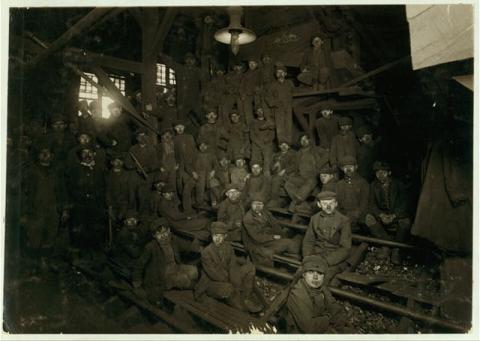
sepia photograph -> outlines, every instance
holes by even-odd
[[[473,200],[478,178],[474,169],[478,124],[474,119],[474,77],[478,6],[474,1],[356,3],[319,1],[315,3],[195,2],[154,1],[136,4],[116,1],[11,1],[2,2],[1,145],[2,280],[2,339],[42,336],[83,339],[89,335],[170,338],[215,334],[227,339],[237,333],[249,338],[276,339],[293,334],[295,339],[359,338],[426,339],[436,336],[473,340],[480,338],[478,324],[478,203]]]

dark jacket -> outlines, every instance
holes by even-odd
[[[322,255],[330,266],[336,265],[344,261],[349,255],[352,243],[350,222],[347,217],[336,211],[332,215],[328,215],[322,211],[312,216],[303,241],[302,249],[303,257],[310,255],[318,254]]]
[[[338,210],[349,217],[353,221],[362,220],[367,212],[369,197],[369,193],[370,187],[366,180],[356,173],[351,179],[344,178],[337,183],[337,192]]]

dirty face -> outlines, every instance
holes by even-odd
[[[256,110],[256,114],[258,119],[264,119],[264,112],[263,108],[257,108]]]
[[[141,132],[143,133],[138,133],[136,138],[137,138],[138,143],[143,145],[147,144],[148,137],[145,133]]]
[[[319,176],[320,180],[322,184],[326,184],[330,182],[334,177],[334,175],[333,174],[325,173],[321,173]]]
[[[169,131],[167,131],[162,134],[161,139],[164,142],[169,142],[171,141],[173,137],[171,132]]]
[[[245,160],[242,158],[237,159],[235,161],[235,165],[239,168],[243,167],[245,164]]]
[[[260,201],[252,201],[251,206],[253,212],[256,213],[260,213],[262,212],[264,207],[264,203]]]
[[[262,172],[263,169],[261,165],[259,164],[253,164],[251,167],[251,171],[254,176],[259,176]]]
[[[194,60],[196,59],[190,56],[187,56],[185,59],[185,64],[188,66],[194,66],[196,61]]]
[[[53,155],[49,149],[45,148],[39,152],[38,158],[41,164],[49,164],[53,157]]]
[[[267,64],[271,63],[271,57],[267,55],[266,55],[262,57],[262,62],[265,64]]]
[[[207,113],[206,118],[208,123],[213,124],[216,122],[217,118],[217,114],[215,112],[211,111],[212,112]]]
[[[357,168],[357,166],[355,165],[343,165],[341,168],[345,175],[350,177],[353,176]]]
[[[340,125],[340,129],[342,133],[345,133],[351,130],[352,129],[352,125],[348,125],[350,124],[346,125]]]
[[[325,109],[321,111],[321,115],[326,119],[330,119],[330,118],[333,114],[333,110],[329,109]]]
[[[90,143],[91,139],[90,135],[86,134],[80,134],[77,139],[80,145],[86,145]]]
[[[317,271],[309,270],[311,271],[308,271],[304,272],[303,277],[308,286],[315,289],[319,288],[323,285],[324,281],[324,274]]]
[[[174,192],[170,192],[170,191],[168,192],[163,192],[162,194],[165,199],[169,201],[173,200],[174,196]]]
[[[368,144],[372,143],[373,139],[373,136],[370,134],[366,134],[364,135],[360,138],[360,142],[364,144]]]
[[[89,163],[93,161],[94,160],[95,152],[89,149],[83,149],[81,152],[81,160],[86,163]]]
[[[236,73],[241,73],[242,71],[242,65],[234,65],[233,67],[233,71]]]
[[[174,128],[178,136],[179,135],[180,135],[184,133],[185,128],[186,127],[180,124],[179,124],[174,127]]]
[[[279,146],[280,150],[285,153],[286,152],[290,149],[290,146],[286,143],[281,143]]]
[[[160,226],[158,232],[157,230],[154,236],[157,241],[164,241],[169,239],[170,235],[170,230],[169,228],[165,226]]]
[[[234,123],[238,123],[240,120],[240,115],[237,113],[231,113],[230,116],[231,122]]]
[[[124,224],[129,228],[134,228],[137,224],[138,222],[136,217],[128,217],[124,220]]]
[[[118,169],[122,168],[124,163],[123,162],[121,159],[116,158],[111,161],[111,164],[114,169]]]
[[[250,70],[254,70],[257,69],[258,65],[258,63],[256,61],[252,60],[250,61],[249,61],[248,65]]]
[[[240,198],[241,192],[237,190],[233,189],[230,189],[226,194],[226,195],[230,200],[234,202],[238,200]]]
[[[315,37],[312,39],[312,43],[313,47],[317,48],[321,47],[322,43],[323,45],[323,40],[319,37]]]
[[[275,76],[276,74],[277,79],[285,79],[286,75],[286,72],[283,70],[278,69],[278,70],[275,71]]]
[[[212,234],[212,239],[213,243],[217,246],[219,246],[223,244],[225,240],[227,235],[222,233],[216,233]]]
[[[306,135],[305,135],[301,137],[300,142],[301,146],[304,147],[308,147],[310,144],[310,138]]]
[[[229,161],[226,157],[222,157],[219,162],[222,167],[226,168],[228,166],[229,162]]]
[[[326,213],[329,214],[330,214],[334,213],[338,205],[338,203],[336,199],[332,198],[332,199],[321,200],[317,201],[317,206]]]
[[[62,120],[59,120],[54,122],[53,121],[52,126],[53,130],[60,132],[65,130],[67,126],[66,122]]]
[[[391,176],[391,171],[385,170],[381,169],[383,170],[377,170],[375,173],[376,177],[379,181],[379,182],[383,184],[387,182]]]
[[[166,183],[161,181],[157,181],[159,182],[155,182],[153,186],[157,191],[161,192],[164,187],[165,187]]]
[[[168,106],[172,107],[174,106],[176,101],[176,97],[175,96],[171,94],[172,95],[167,96],[165,100]]]
[[[220,69],[215,72],[215,73],[217,77],[220,77],[224,75],[224,71]]]
[[[199,146],[199,150],[202,152],[206,152],[208,149],[208,145],[205,143],[201,143]]]

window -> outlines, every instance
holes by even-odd
[[[108,98],[108,93],[98,89],[93,85],[85,78],[81,77],[80,81],[79,96],[79,100],[85,100],[89,103],[94,100],[98,100],[101,102],[102,112],[102,117],[106,119],[110,117],[110,113],[108,109],[108,105],[114,101],[109,97]],[[125,96],[125,77],[114,75],[110,75],[109,77],[120,91]],[[93,74],[89,73],[85,73],[86,76],[94,82],[98,84],[98,78]]]
[[[165,88],[176,85],[175,72],[173,69],[167,67],[166,65],[157,63],[157,79],[156,84]]]

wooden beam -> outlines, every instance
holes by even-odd
[[[308,106],[304,107],[305,112],[312,113],[317,113],[321,109],[326,107],[330,108],[334,110],[352,110],[371,109],[375,107],[378,103],[375,99],[367,98],[369,99],[364,99],[345,101],[339,101],[331,100],[319,101]]]
[[[100,66],[114,69],[139,74],[143,73],[143,64],[139,62],[118,58],[95,53],[75,48],[67,48],[64,55],[67,60],[77,63],[96,64]]]
[[[128,9],[130,14],[132,15],[137,22],[139,26],[143,29],[144,24],[143,20],[143,16],[142,9],[138,7],[133,7]]]
[[[347,87],[364,80],[392,68],[393,67],[410,60],[411,56],[409,55],[402,58],[384,65],[380,67],[362,75],[349,81],[348,82],[341,85],[340,87]]]
[[[294,108],[293,111],[294,114],[300,124],[302,128],[305,132],[310,133],[309,125],[307,120],[306,119],[303,115],[304,113],[302,109],[303,108]]]
[[[91,26],[94,22],[102,17],[112,9],[110,8],[95,8],[71,27],[55,41],[42,53],[35,57],[28,65],[33,67],[50,55],[63,47],[70,42],[73,38],[82,33]]]
[[[157,54],[154,47],[155,43],[155,38],[159,24],[159,12],[158,8],[145,8],[143,11],[143,20],[144,24],[142,32],[142,52],[143,72],[141,82],[142,101],[145,108],[149,106],[154,112],[157,108],[156,91],[156,70]]]
[[[94,30],[99,27],[106,22],[115,17],[122,12],[126,10],[126,8],[124,7],[117,7],[109,13],[107,14],[98,21],[93,25],[89,28],[88,28],[86,32],[89,32]]]
[[[176,16],[177,12],[177,8],[167,8],[167,9],[162,19],[162,21],[158,28],[157,32],[156,32],[153,44],[153,51],[157,52],[163,50],[163,46],[165,39]]]

